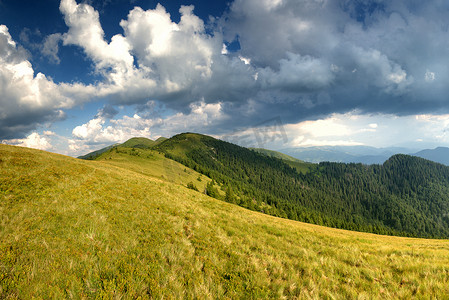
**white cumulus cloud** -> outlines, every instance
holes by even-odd
[[[105,39],[98,12],[87,4],[79,4],[74,0],[61,0],[60,8],[69,31],[62,36],[65,45],[71,44],[81,47],[94,64],[96,71],[106,79],[96,86],[95,96],[112,98],[114,102],[127,104],[142,103],[154,98],[165,101],[170,105],[185,107],[204,98],[208,102],[216,102],[218,97],[226,97],[226,93],[212,90],[208,87],[220,84],[225,89],[243,89],[248,87],[247,81],[254,81],[254,74],[223,54],[223,40],[218,32],[214,35],[206,33],[205,23],[193,13],[194,6],[181,6],[180,10],[181,18],[179,23],[172,22],[170,15],[161,4],[154,9],[144,10],[138,6],[129,12],[127,19],[119,22],[125,33],[114,35],[109,43]],[[219,80],[235,76],[236,69],[239,77],[247,77],[243,80]]]
[[[65,117],[62,109],[72,107],[73,101],[61,93],[58,85],[41,73],[35,74],[34,70],[24,51],[13,41],[6,26],[0,24],[0,132],[0,137],[7,138],[13,138],[35,128],[36,124],[44,122],[57,120]],[[71,85],[65,85],[69,89]]]
[[[23,139],[17,139],[3,140],[2,143],[19,146],[24,147],[33,148],[43,150],[51,150],[53,147],[48,139],[44,136],[42,136],[36,132],[33,132]]]

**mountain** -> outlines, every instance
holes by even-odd
[[[304,164],[305,172],[300,172],[283,160],[261,154],[242,147],[199,134],[185,133],[174,136],[154,147],[168,158],[175,160],[190,168],[211,178],[221,186],[223,191],[232,191],[232,195],[228,195],[222,199],[250,209],[286,218],[340,228],[386,234],[426,237],[449,237],[449,217],[446,213],[449,209],[449,168],[420,158],[406,155],[394,155],[382,165],[370,165],[323,162],[319,164]]]
[[[115,147],[119,146],[133,148],[143,148],[143,149],[147,148],[147,149],[152,147],[158,144],[167,139],[168,138],[161,137],[154,141],[150,139],[142,137],[134,137],[121,144],[119,143],[114,144],[101,149],[96,151],[91,152],[82,156],[77,157],[80,159],[92,160],[98,157],[102,154]]]
[[[150,148],[156,144],[156,142],[150,139],[142,137],[134,137],[121,144],[122,147],[137,148]]]
[[[267,156],[272,157],[283,160],[286,164],[295,169],[299,172],[302,173],[307,173],[314,166],[310,163],[307,163],[303,161],[285,154],[277,151],[269,150],[261,148],[249,148],[249,149]]]
[[[89,153],[78,157],[79,159],[92,160],[94,159],[103,153],[120,144],[117,143],[95,151]]]
[[[289,161],[303,163],[303,161],[293,157],[280,152],[266,149],[260,148],[249,148],[249,149],[254,151],[265,155],[271,157],[273,157],[287,161]]]
[[[188,176],[200,176],[192,170],[149,149],[117,147],[104,154],[95,161],[82,160],[37,150],[0,144],[0,299],[63,298],[87,299],[100,298],[146,299],[175,298],[334,298],[354,298],[362,296],[368,298],[445,298],[449,293],[446,275],[449,241],[401,238],[340,230],[272,217],[212,198],[184,186]],[[406,162],[402,156],[389,161],[390,166]],[[178,175],[173,182],[167,181],[169,174]],[[428,163],[420,159],[416,163]]]
[[[160,138],[156,139],[155,143],[156,141],[157,144],[162,142],[168,139],[169,138],[163,137],[159,137]]]
[[[294,158],[308,162],[316,163],[328,161],[333,162],[353,163],[374,164],[382,164],[390,157],[396,154],[408,154],[426,159],[449,166],[449,148],[445,147],[438,147],[434,149],[427,149],[416,152],[416,150],[398,147],[378,148],[363,146],[319,146],[315,147],[306,147],[288,148],[280,150],[281,153]]]
[[[98,156],[95,160],[112,166],[134,171],[140,174],[168,182],[179,184],[186,186],[190,184],[194,189],[204,191],[206,187],[211,181],[211,179],[195,171],[190,169],[179,163],[169,159],[166,159],[164,155],[148,148],[134,147],[126,147],[126,145],[134,145],[131,143],[124,143]],[[217,185],[215,187],[219,193],[224,194]]]
[[[317,163],[326,161],[335,162],[352,163],[375,164],[383,164],[390,156],[397,154],[405,154],[413,152],[409,149],[396,147],[384,148],[377,148],[365,146],[317,146],[315,147],[302,147],[282,149],[281,152],[301,160],[308,162]]]
[[[449,166],[449,148],[445,147],[438,147],[434,149],[426,149],[413,154],[413,155],[446,165]]]

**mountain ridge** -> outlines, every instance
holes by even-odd
[[[447,147],[437,147],[433,149],[425,149],[415,153],[412,155],[420,157],[433,161],[449,166],[449,148]]]
[[[122,143],[116,143],[98,150],[90,152],[84,155],[76,157],[80,159],[85,159],[92,160],[98,157],[102,154],[113,148],[118,146],[134,148],[140,148],[147,149],[152,147],[162,142],[168,138],[162,137],[157,138],[155,141],[145,137],[133,137]]]
[[[449,147],[437,147],[433,149],[424,149],[419,151],[407,148],[396,147],[378,148],[366,146],[314,146],[312,147],[306,147],[286,148],[278,150],[279,152],[307,162],[318,163],[327,161],[349,163],[378,164],[382,164],[390,157],[396,154],[406,154],[424,158],[439,163],[449,166]]]
[[[280,152],[308,162],[317,163],[327,161],[335,162],[352,163],[375,164],[383,164],[390,156],[397,154],[407,154],[413,152],[412,150],[405,148],[392,147],[386,148],[378,148],[367,146],[315,146],[311,147],[307,147],[287,148],[279,150]]]
[[[301,160],[285,154],[278,151],[271,150],[262,148],[247,148],[249,149],[263,154],[272,157],[274,157],[288,161],[299,162],[305,162]]]
[[[318,163],[327,161],[334,162],[350,163],[377,164],[382,164],[392,156],[396,154],[406,154],[424,158],[439,163],[449,166],[449,148],[440,146],[433,149],[425,149],[418,151],[407,148],[399,147],[393,147],[379,148],[367,146],[313,146],[309,147],[284,148],[276,151],[262,148],[248,148],[250,149],[269,156],[273,156],[288,161],[293,161],[298,160],[301,162]],[[140,147],[149,148],[168,139],[164,137],[160,137],[154,141],[145,137],[139,138],[134,137],[121,144],[117,143],[95,151],[86,154],[78,157],[82,159],[91,159],[116,146],[125,144],[126,147]]]

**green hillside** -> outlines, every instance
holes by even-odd
[[[169,138],[162,137],[158,137],[160,138],[157,138],[155,142],[158,143],[160,143],[168,139]]]
[[[404,155],[395,155],[382,165],[372,165],[333,163],[323,163],[308,166],[306,171],[301,171],[282,160],[257,153],[246,148],[199,134],[187,133],[177,135],[161,143],[153,148],[164,153],[167,157],[175,160],[213,179],[223,186],[224,190],[231,189],[238,199],[230,197],[229,201],[250,209],[286,218],[339,228],[376,233],[407,236],[448,238],[449,232],[449,168],[420,158]]]
[[[186,186],[190,184],[192,185],[200,191],[204,191],[206,187],[211,181],[211,179],[175,161],[168,159],[162,154],[156,151],[150,149],[134,148],[130,148],[120,145],[104,153],[96,158],[96,160],[109,165],[119,167],[161,180]],[[220,187],[214,186],[218,189]]]
[[[389,237],[327,228],[269,216],[214,199],[175,183],[171,183],[148,174],[143,166],[140,173],[137,166],[130,170],[133,155],[123,166],[110,164],[115,158],[93,161],[86,161],[26,148],[0,145],[0,298],[19,299],[104,298],[108,299],[217,298],[324,298],[333,299],[362,298],[368,299],[395,298],[445,298],[449,293],[449,241]]]
[[[114,147],[120,145],[118,144],[114,144],[103,148],[78,157],[78,158],[88,160],[93,160],[99,156],[103,153],[106,152]]]
[[[93,160],[97,158],[102,154],[106,152],[115,147],[120,146],[128,148],[135,148],[148,149],[162,142],[168,138],[162,137],[159,138],[155,141],[154,141],[150,139],[142,137],[136,137],[130,139],[123,143],[122,144],[118,143],[108,146],[99,150],[95,151],[89,153],[78,157],[79,159]]]
[[[297,159],[293,157],[280,152],[266,149],[260,148],[249,148],[249,149],[254,151],[265,155],[270,157],[274,157],[280,159],[288,161],[299,162],[304,162],[301,160]]]
[[[272,157],[283,160],[285,163],[293,168],[295,168],[298,172],[302,173],[306,173],[308,172],[316,166],[312,163],[308,163],[293,157],[277,151],[269,150],[261,148],[249,148],[249,149],[261,154],[263,154],[269,157]]]
[[[136,148],[149,148],[155,145],[157,143],[156,142],[150,139],[142,137],[134,137],[136,138],[132,138],[121,144],[119,144],[123,147]]]

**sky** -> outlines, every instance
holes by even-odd
[[[418,1],[348,0],[236,0],[232,1],[134,0],[0,0],[0,139],[2,143],[36,148],[72,156],[77,156],[137,136],[155,139],[161,136],[169,137],[182,132],[196,132],[206,134],[245,146],[279,149],[294,147],[332,145],[364,145],[378,147],[405,147],[420,149],[449,146],[449,2],[441,0]]]

